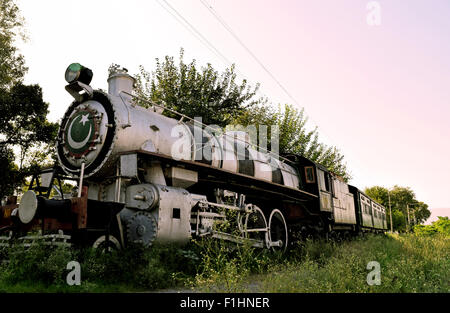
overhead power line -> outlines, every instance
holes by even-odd
[[[221,59],[229,67],[232,63],[222,53],[185,18],[172,6],[165,0],[162,0],[166,5],[165,7],[160,1],[160,0],[156,0],[160,6],[176,19],[176,20],[201,42],[212,52]],[[233,30],[217,12],[204,0],[200,0],[201,2],[221,24],[243,47],[255,60],[264,70],[279,86],[289,98],[293,100],[294,103],[301,107],[299,103],[288,91],[281,83],[269,70],[244,43],[240,39]],[[331,137],[324,133],[322,129],[322,134],[331,139]],[[237,73],[241,75],[240,71],[236,69]],[[313,121],[312,121],[314,125],[319,125]]]
[[[250,49],[238,36],[233,30],[218,13],[214,9],[206,0],[200,0],[201,2],[220,23],[236,40],[252,57],[262,68],[278,85],[284,92],[294,103],[300,107],[303,107],[299,103],[289,92],[281,83],[270,71],[256,56]],[[333,143],[332,137],[325,133],[322,128],[321,133],[326,137]],[[318,125],[316,122],[309,117],[313,124]]]
[[[238,42],[252,57],[263,69],[279,86],[289,98],[291,98],[296,104],[300,106],[298,102],[288,91],[281,83],[269,70],[256,56],[240,38],[236,34],[233,30],[218,13],[214,10],[212,6],[208,4],[205,0],[200,0],[201,2],[210,12],[221,24]]]
[[[217,56],[222,59],[223,62],[229,67],[232,63],[204,36],[185,18],[171,5],[165,0],[162,0],[166,5],[165,7],[160,1],[160,0],[156,0],[161,7],[163,8],[192,34],[200,41],[211,51]]]

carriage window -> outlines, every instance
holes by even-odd
[[[326,191],[330,191],[329,177],[326,173],[324,176],[325,187]]]
[[[315,181],[314,168],[311,166],[307,166],[309,167],[305,167],[305,171],[306,183],[315,183]]]
[[[323,177],[325,177],[325,173],[321,170],[317,170],[317,176],[320,189],[322,191],[326,190],[325,187],[325,181],[324,183],[325,178]]]
[[[318,180],[320,187],[321,191],[325,191],[330,192],[329,177],[328,173],[327,173],[322,170],[318,170],[317,172]]]

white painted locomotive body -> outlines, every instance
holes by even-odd
[[[217,135],[203,125],[184,118],[176,119],[162,115],[161,108],[152,107],[146,108],[136,105],[131,96],[134,78],[123,72],[112,74],[109,79],[109,92],[88,90],[89,98],[73,102],[64,116],[58,135],[58,157],[61,168],[70,176],[83,177],[84,183],[89,185],[88,196],[89,200],[124,203],[124,208],[120,215],[129,235],[150,242],[154,240],[186,241],[191,235],[191,209],[200,202],[207,203],[206,195],[195,195],[185,190],[198,182],[198,173],[178,166],[163,166],[157,161],[144,162],[138,165],[137,157],[121,158],[122,153],[131,151],[152,153],[165,156],[170,159],[197,162],[229,172],[249,176],[295,189],[299,189],[299,178],[296,169],[282,160],[275,154],[268,152],[261,152],[242,137],[242,132],[230,132]],[[207,218],[197,220],[196,232],[205,232],[212,227]],[[137,178],[138,166],[143,178],[139,183],[133,182],[123,173],[132,170]],[[151,227],[151,235],[146,236]]]

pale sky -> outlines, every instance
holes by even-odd
[[[377,1],[381,9],[380,26],[370,26],[367,22],[367,1],[233,0],[206,0],[305,110],[310,119],[310,126],[318,126],[322,140],[339,148],[344,155],[353,177],[351,183],[362,189],[374,185],[389,187],[394,185],[409,186],[415,191],[417,199],[428,204],[434,215],[450,215],[449,197],[450,157],[450,87],[450,4],[449,0],[417,1]],[[25,82],[42,85],[45,101],[50,103],[50,120],[55,121],[61,118],[72,100],[65,90],[64,71],[71,62],[79,62],[94,71],[93,88],[107,89],[107,68],[112,63],[117,63],[135,74],[142,63],[148,71],[154,68],[155,58],[167,55],[177,56],[181,47],[185,48],[185,60],[197,59],[199,65],[210,63],[220,71],[228,64],[211,51],[154,0],[100,1],[17,0],[25,20],[29,41],[19,46],[29,68]],[[251,84],[261,83],[261,92],[275,104],[294,102],[221,25],[198,0],[166,0],[230,61],[236,64],[238,70]]]

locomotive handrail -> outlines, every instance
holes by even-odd
[[[184,118],[188,119],[189,121],[194,122],[194,126],[196,123],[206,128],[211,128],[211,126],[207,125],[192,118],[188,116],[159,104],[153,102],[149,100],[143,98],[136,95],[134,95],[125,91],[122,91],[118,94],[123,93],[130,96],[134,98],[136,98],[153,106],[156,106],[175,114],[180,116],[181,118],[179,122],[182,122]],[[272,155],[279,159],[280,159],[281,162],[288,162],[292,164],[296,163],[280,155],[261,147],[258,145],[252,145],[259,149],[258,150],[258,151],[262,151],[270,155]],[[233,139],[240,141],[244,143],[248,143],[246,141],[230,135],[226,134],[226,132],[223,132],[223,136],[230,137]],[[214,130],[212,131],[216,130],[218,129],[212,129]]]

